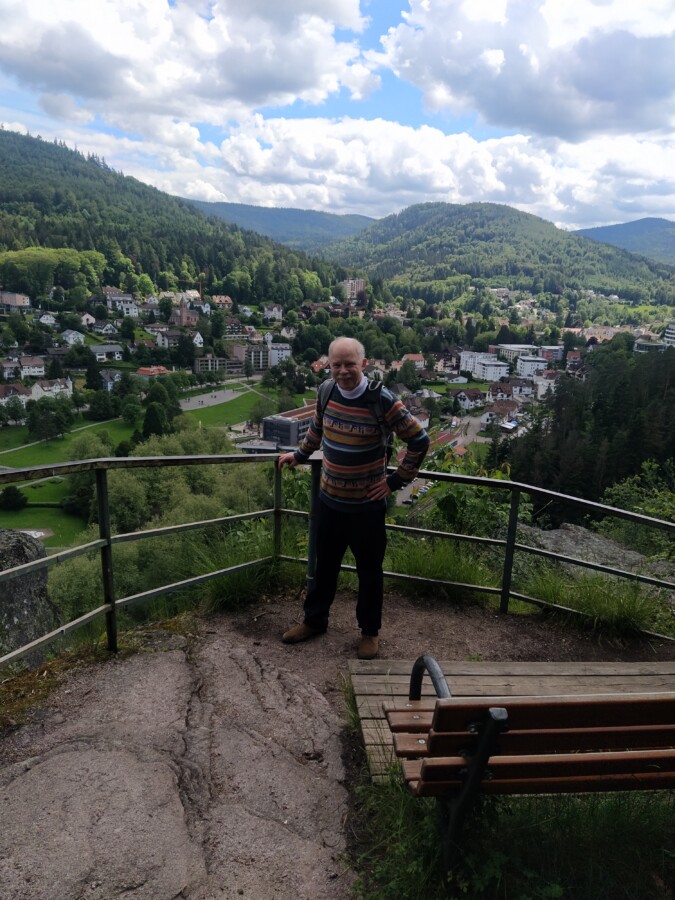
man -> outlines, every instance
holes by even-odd
[[[329,365],[335,385],[330,391],[323,409],[318,401],[314,420],[306,436],[295,451],[279,456],[278,467],[302,465],[323,444],[323,458],[318,516],[316,573],[314,583],[305,600],[303,623],[292,627],[283,634],[284,643],[297,643],[327,631],[330,608],[335,596],[342,557],[349,546],[355,558],[359,584],[356,615],[361,632],[358,653],[359,659],[372,659],[378,654],[383,600],[383,562],[386,545],[385,516],[387,496],[414,479],[428,449],[429,439],[423,427],[391,392],[382,386],[379,405],[384,420],[378,424],[369,395],[370,385],[363,373],[366,363],[364,348],[357,340],[343,337],[333,341],[329,348]],[[393,474],[386,476],[386,449],[382,430],[395,434],[408,445],[405,457]]]

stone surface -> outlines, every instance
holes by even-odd
[[[0,585],[0,656],[29,643],[56,628],[60,623],[57,608],[49,601],[47,586],[47,569],[20,576]],[[45,557],[46,553],[44,546],[37,540],[29,535],[11,529],[0,529],[0,572]],[[26,658],[30,665],[37,665],[43,657],[43,651],[39,648]]]

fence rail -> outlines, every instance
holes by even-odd
[[[124,607],[187,588],[214,578],[271,563],[290,562],[306,565],[308,583],[313,581],[316,551],[316,518],[318,506],[321,454],[317,452],[311,459],[311,492],[309,512],[284,508],[281,473],[276,466],[277,454],[104,458],[9,470],[0,473],[0,487],[43,478],[86,472],[94,472],[99,526],[99,539],[0,572],[0,584],[94,551],[100,552],[103,591],[102,605],[0,658],[0,666],[13,662],[42,646],[105,615],[108,650],[117,653],[117,611]],[[112,535],[108,503],[107,473],[115,470],[153,467],[226,465],[235,464],[269,464],[274,472],[273,507],[243,514]],[[517,542],[520,497],[524,493],[543,502],[565,503],[582,508],[586,513],[628,520],[635,524],[663,530],[675,537],[674,523],[517,482],[422,470],[420,476],[430,480],[511,493],[511,498],[506,538],[489,538],[400,525],[387,525],[388,531],[492,547],[502,551],[504,556],[500,586],[469,584],[390,571],[384,573],[387,578],[474,591],[500,596],[500,611],[507,614],[510,599],[571,612],[575,611],[511,590],[515,553],[528,554],[594,570],[606,575],[635,581],[668,590],[675,590],[675,583],[556,553]],[[273,519],[273,555],[209,572],[122,598],[115,597],[113,545],[243,521]],[[283,519],[303,517],[309,520],[309,541],[307,559],[281,554]],[[356,571],[354,566],[343,565],[343,571]]]

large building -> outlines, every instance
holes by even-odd
[[[356,300],[360,292],[365,291],[366,283],[364,279],[351,278],[341,282],[341,285],[344,290],[346,298],[349,300]]]
[[[279,447],[296,447],[306,434],[314,417],[315,402],[307,406],[263,418],[263,440],[275,443]]]

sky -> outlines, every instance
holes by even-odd
[[[111,167],[174,195],[195,199],[351,213],[380,218],[419,202],[494,202],[510,205],[569,229],[626,222],[649,216],[675,219],[675,0],[392,0],[0,0],[0,121],[5,129],[38,135],[104,158]]]

